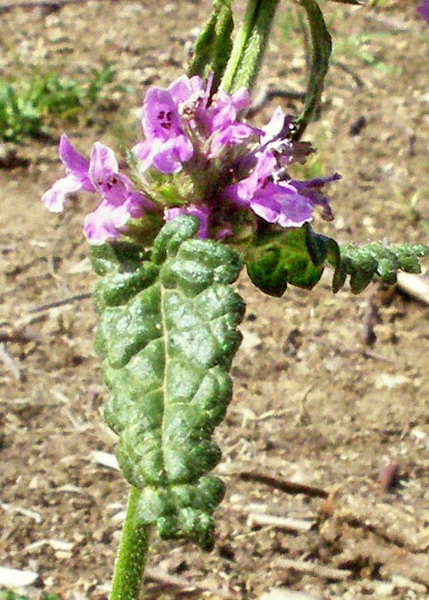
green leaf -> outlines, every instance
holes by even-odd
[[[249,276],[253,283],[264,292],[273,296],[282,296],[287,288],[288,283],[306,289],[311,289],[319,281],[326,263],[335,268],[332,283],[334,293],[341,289],[349,275],[351,292],[357,294],[364,290],[373,279],[380,279],[387,284],[395,284],[398,270],[415,273],[420,273],[419,257],[429,256],[429,246],[408,244],[390,246],[375,242],[359,247],[353,244],[339,246],[333,239],[316,233],[307,224],[300,228],[281,232],[277,231],[265,233],[256,240],[248,253],[246,265]]]
[[[270,34],[271,29],[280,0],[248,0],[245,15],[234,40],[232,51],[221,82],[222,89],[229,93],[234,92],[243,87],[251,89],[257,77]]]
[[[21,595],[15,593],[11,591],[4,591],[0,590],[0,600],[27,600],[29,599]]]
[[[314,234],[308,226],[283,232],[271,232],[260,237],[249,253],[249,258],[246,262],[247,271],[251,280],[256,286],[269,295],[280,297],[284,294],[288,283],[301,288],[310,289],[319,281],[323,271],[323,264],[329,252],[333,252],[332,243],[328,245],[325,237]]]
[[[429,255],[429,247],[424,245],[417,245],[409,244],[388,246],[378,242],[374,242],[358,247],[352,244],[348,244],[340,247],[340,261],[330,261],[336,270],[334,277],[334,293],[345,283],[346,274],[350,274],[350,283],[352,292],[356,294],[361,292],[373,279],[378,278],[388,284],[395,284],[398,270],[415,273],[420,272],[419,258]],[[336,275],[338,270],[341,275]]]
[[[29,598],[16,593],[12,591],[4,591],[0,590],[0,600],[29,600]],[[40,600],[61,600],[60,596],[56,594],[50,593],[46,593],[48,594],[43,594],[40,598]]]
[[[241,341],[237,326],[244,314],[244,301],[229,287],[241,270],[241,259],[235,250],[211,240],[194,239],[199,223],[194,217],[182,216],[165,225],[156,238],[151,256],[133,244],[118,244],[94,247],[92,257],[94,268],[101,277],[95,295],[100,321],[95,346],[102,359],[103,375],[112,395],[105,407],[105,418],[110,427],[119,435],[118,460],[125,478],[142,492],[137,513],[140,522],[146,524],[156,523],[161,536],[167,538],[192,538],[203,548],[211,548],[213,543],[213,512],[223,495],[223,484],[219,479],[208,474],[220,459],[220,450],[211,437],[214,429],[223,419],[232,391],[229,370],[233,356]]]
[[[231,36],[234,26],[231,5],[231,0],[214,0],[213,5],[213,12],[209,20],[201,31],[194,45],[194,56],[189,68],[189,75],[199,75],[206,78],[212,73],[214,74],[211,90],[211,95],[216,92],[230,56],[232,48],[232,43]]]
[[[315,112],[318,108],[323,90],[324,86],[324,80],[329,68],[329,62],[332,49],[332,40],[324,20],[323,14],[316,0],[298,0],[306,12],[310,28],[312,52],[311,69],[307,88],[304,108],[301,114],[295,121],[296,129],[294,136],[295,139],[300,139],[308,124],[312,119]]]

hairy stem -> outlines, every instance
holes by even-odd
[[[312,56],[310,73],[308,82],[304,109],[299,117],[295,122],[296,128],[294,139],[300,139],[309,123],[312,119],[319,105],[323,90],[325,77],[328,71],[330,58],[332,47],[331,37],[327,29],[322,12],[316,0],[298,0],[305,10],[309,25],[311,38]]]
[[[250,88],[256,79],[267,43],[276,10],[279,4],[279,0],[249,0],[243,22],[236,36],[231,55],[221,82],[221,88],[228,92],[236,91],[242,86]]]
[[[136,510],[141,491],[132,486],[130,493],[128,502],[126,518],[124,524],[115,567],[110,600],[138,600],[142,589],[142,583],[147,556],[151,530],[151,525],[137,523],[136,514]]]

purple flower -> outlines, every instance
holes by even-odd
[[[269,223],[274,223],[284,227],[298,227],[311,220],[315,206],[320,204],[323,208],[323,217],[328,220],[332,220],[333,216],[327,200],[319,190],[326,183],[339,179],[341,177],[336,174],[330,177],[313,179],[308,181],[276,180],[277,160],[273,153],[268,151],[259,155],[253,170],[248,177],[227,187],[224,191],[224,196],[237,206],[250,208],[254,213]]]
[[[277,224],[283,227],[298,227],[312,220],[314,209],[319,204],[322,208],[322,218],[331,222],[334,217],[327,199],[319,190],[325,184],[340,179],[340,175],[335,174],[329,177],[312,179],[307,181],[281,181],[277,183],[268,182],[262,187],[257,190],[250,202],[250,208],[259,216],[268,222]]]
[[[134,146],[133,150],[140,162],[141,173],[152,167],[165,174],[177,173],[181,171],[184,163],[188,162],[194,156],[197,148],[197,154],[207,158],[217,157],[226,146],[242,144],[244,140],[255,134],[260,135],[260,130],[237,120],[238,113],[250,104],[250,94],[244,87],[231,96],[222,90],[218,91],[209,106],[209,101],[212,78],[205,84],[199,76],[189,78],[184,74],[166,89],[152,88],[147,92],[144,102],[142,117],[142,127],[146,140]]]
[[[65,177],[58,180],[42,197],[42,201],[48,210],[58,213],[62,212],[67,194],[82,190],[94,192],[95,189],[88,175],[89,165],[89,161],[75,150],[69,141],[67,135],[63,134],[60,139],[59,148],[59,154],[67,173]]]
[[[197,217],[199,220],[199,227],[197,237],[205,239],[209,237],[209,229],[208,225],[210,212],[208,207],[205,205],[193,205],[191,204],[186,206],[167,209],[165,211],[165,221],[168,222],[180,215],[189,215]]]
[[[84,233],[89,242],[95,244],[101,244],[113,240],[119,239],[122,233],[126,233],[126,225],[129,220],[133,218],[137,218],[143,216],[143,207],[138,207],[132,200],[128,199],[124,203],[115,206],[106,201],[102,201],[96,210],[85,216],[84,223]]]
[[[200,119],[205,125],[210,133],[221,130],[229,126],[235,122],[240,111],[249,106],[251,102],[249,92],[244,88],[240,88],[235,94],[231,96],[221,89],[217,93],[213,100],[212,104],[203,112],[198,115]]]
[[[153,185],[151,194],[157,201],[157,208],[136,188],[128,177],[121,173],[113,151],[99,142],[95,143],[89,160],[76,152],[65,135],[61,137],[60,152],[67,174],[43,195],[43,201],[50,210],[57,212],[62,210],[68,193],[83,189],[101,195],[99,207],[85,217],[84,232],[90,243],[101,243],[119,238],[127,229],[128,221],[143,217],[145,212],[159,210],[162,205],[166,222],[181,214],[195,215],[199,221],[198,237],[219,239],[240,234],[240,228],[254,225],[257,219],[245,217],[249,212],[270,223],[285,227],[298,227],[311,220],[316,206],[322,207],[322,217],[330,221],[334,217],[322,189],[325,184],[338,179],[338,175],[306,181],[293,180],[288,169],[295,162],[304,162],[313,149],[310,144],[293,140],[294,122],[279,106],[266,126],[259,130],[242,120],[243,111],[250,105],[249,91],[243,88],[230,95],[221,89],[211,95],[213,75],[205,82],[198,76],[190,77],[183,74],[166,89],[152,88],[146,94],[142,114],[142,128],[146,139],[132,148],[140,163],[140,171],[145,176],[145,186]],[[150,169],[155,169],[166,176],[183,172],[179,177],[157,177],[154,171],[146,173]]]
[[[429,23],[429,0],[423,0],[422,4],[421,5],[417,10],[418,14],[426,21]]]
[[[152,88],[148,90],[144,101],[142,119],[142,128],[147,140],[134,146],[133,151],[142,162],[141,167],[142,173],[154,165],[161,173],[177,173],[183,168],[181,163],[189,161],[194,152],[193,145],[184,131],[181,121],[182,115],[188,115],[193,112],[192,107],[204,98],[203,84],[202,79],[196,76],[191,78],[183,75],[165,90],[160,88]]]
[[[277,224],[283,227],[298,227],[312,219],[314,205],[308,198],[300,194],[294,186],[286,182],[282,182],[278,184],[268,182],[265,186],[257,191],[251,200],[249,205],[253,212],[262,218],[267,222]]]
[[[304,163],[310,153],[315,152],[310,143],[304,142],[297,142],[290,139],[293,128],[293,123],[291,115],[286,115],[280,107],[277,107],[274,112],[270,120],[262,129],[261,147],[258,153],[268,151],[273,152],[282,166],[287,166],[294,163]]]
[[[286,115],[279,105],[274,111],[270,120],[266,125],[262,127],[263,137],[262,135],[261,141],[262,145],[271,144],[279,140],[284,140],[292,130],[292,119],[290,115]]]
[[[272,153],[267,152],[259,156],[251,174],[247,177],[236,183],[227,186],[224,191],[224,196],[237,206],[242,207],[249,207],[250,203],[256,192],[262,188],[268,181],[276,166],[276,159]]]
[[[211,84],[213,77],[211,76],[207,85],[205,85],[203,79],[197,75],[190,78],[186,75],[182,75],[174,82],[170,85],[167,89],[174,101],[178,107],[180,114],[189,113],[192,109],[196,110],[200,106],[206,106],[208,101]]]
[[[214,98],[212,105],[207,109],[198,113],[198,117],[209,135],[211,135],[210,152],[210,157],[217,157],[226,146],[237,145],[241,144],[252,135],[261,135],[261,130],[240,121],[236,120],[240,111],[248,107],[251,102],[250,95],[247,89],[241,87],[236,93],[231,96],[224,91],[220,89]]]
[[[113,150],[98,142],[94,144],[90,161],[77,153],[64,133],[60,141],[60,156],[68,174],[65,178],[60,179],[43,195],[42,200],[47,208],[53,212],[62,212],[67,193],[83,190],[97,193],[101,195],[102,201],[96,210],[86,216],[84,224],[84,232],[90,243],[103,243],[109,240],[119,238],[129,220],[141,217],[146,209],[153,209],[153,205],[139,192],[135,190],[130,180],[124,175],[119,173],[119,168]]]
[[[336,173],[330,176],[318,178],[314,178],[306,181],[297,181],[291,180],[290,184],[294,186],[300,194],[306,197],[314,206],[318,205],[322,207],[322,218],[327,221],[331,221],[334,219],[334,215],[326,197],[319,191],[326,183],[330,183],[341,179],[341,175]]]
[[[211,139],[210,152],[210,157],[217,157],[226,146],[241,144],[252,135],[258,135],[259,130],[245,123],[232,123],[213,135]]]
[[[84,224],[84,231],[88,240],[93,243],[103,243],[110,239],[118,239],[126,223],[131,219],[142,217],[146,209],[153,209],[153,205],[139,192],[134,189],[130,180],[124,175],[119,173],[119,168],[113,150],[100,143],[96,142],[93,146],[89,170],[89,174],[97,192],[102,196],[103,200],[96,210],[86,216]]]
[[[130,207],[130,211],[134,211],[133,217],[138,216],[137,213],[141,213],[142,208],[153,208],[152,204],[145,198],[141,192],[136,191],[128,177],[119,173],[119,167],[116,159],[113,150],[97,141],[93,145],[89,169],[89,175],[96,191],[103,197],[103,201],[107,202],[110,206],[119,206],[128,203]]]

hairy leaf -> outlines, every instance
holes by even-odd
[[[221,81],[221,87],[229,93],[234,92],[243,87],[251,89],[257,77],[266,47],[273,22],[280,0],[248,0],[246,10],[243,21],[235,37],[231,54]]]
[[[241,260],[235,250],[211,240],[193,239],[199,227],[196,218],[182,215],[165,225],[157,237],[150,255],[133,244],[117,244],[93,247],[92,259],[95,270],[102,277],[94,292],[100,320],[95,347],[102,358],[103,375],[112,394],[105,408],[106,422],[119,435],[118,460],[125,478],[141,492],[137,516],[141,523],[156,523],[160,535],[165,538],[189,537],[208,550],[213,544],[213,511],[223,497],[224,487],[219,479],[208,474],[220,459],[220,450],[211,437],[214,429],[223,419],[232,391],[229,370],[233,356],[241,341],[237,326],[244,314],[244,302],[230,287],[240,272]]]
[[[335,268],[332,283],[333,291],[337,292],[345,283],[348,275],[352,293],[357,294],[364,290],[371,281],[378,278],[388,284],[395,284],[398,270],[415,273],[420,272],[419,258],[429,255],[429,247],[422,245],[385,245],[380,242],[374,242],[360,247],[351,244],[339,246],[333,239],[314,232],[308,224],[298,229],[266,233],[259,237],[249,251],[246,263],[248,274],[254,284],[267,294],[281,297],[289,284],[310,290],[320,279],[326,263]]]
[[[232,42],[231,37],[234,26],[231,5],[231,0],[214,0],[213,5],[213,12],[209,20],[201,31],[194,45],[194,55],[189,68],[189,75],[199,75],[206,78],[213,72],[213,81],[211,89],[211,94],[215,93],[223,74],[230,56],[232,48]]]
[[[301,228],[291,229],[287,231],[267,233],[259,238],[251,250],[246,265],[249,276],[253,283],[267,294],[279,297],[283,295],[287,288],[288,283],[301,288],[310,289],[318,282],[323,272],[323,265],[328,254],[337,251],[336,243],[331,240],[332,244],[327,244],[324,237],[313,233],[308,225]]]
[[[340,255],[339,260],[330,260],[331,264],[335,267],[333,286],[334,292],[341,288],[345,281],[347,275],[350,275],[350,281],[351,291],[355,294],[360,293],[373,279],[378,278],[388,284],[394,284],[397,279],[397,272],[401,270],[406,272],[419,273],[420,269],[419,258],[429,255],[429,246],[415,244],[393,245],[389,246],[377,241],[360,247],[351,244],[340,246]]]

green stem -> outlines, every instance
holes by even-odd
[[[316,0],[299,0],[305,11],[309,23],[311,39],[312,55],[310,74],[307,86],[305,105],[301,114],[295,121],[296,130],[294,136],[296,140],[301,138],[307,126],[312,119],[319,105],[323,90],[325,77],[328,71],[330,58],[332,47],[331,37],[326,26],[322,12]]]
[[[237,34],[233,47],[220,87],[228,92],[233,92],[244,86],[250,88],[256,79],[268,40],[274,16],[280,0],[249,0],[243,22]]]
[[[136,513],[140,492],[137,488],[132,487],[130,492],[127,509],[127,513],[122,532],[120,544],[118,552],[110,597],[110,600],[138,600],[140,596],[151,531],[151,525],[137,523]]]

